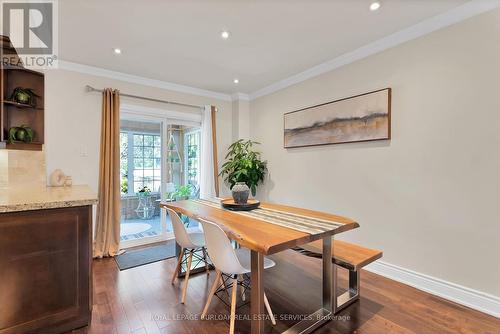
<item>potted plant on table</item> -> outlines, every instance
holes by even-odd
[[[240,139],[229,146],[227,154],[225,158],[227,161],[223,164],[219,175],[223,177],[226,184],[228,184],[232,192],[233,198],[236,203],[242,204],[246,203],[250,192],[255,197],[258,184],[263,182],[267,169],[267,161],[262,161],[260,152],[254,150],[253,146],[260,143],[253,141]]]

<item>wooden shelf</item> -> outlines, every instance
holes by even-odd
[[[6,143],[6,149],[19,150],[41,151],[42,149],[43,144],[41,143],[36,142],[26,143],[18,141],[14,141],[13,143]]]
[[[8,64],[1,62],[0,68],[0,149],[27,150],[36,150],[41,151],[43,148],[45,133],[44,126],[45,113],[44,108],[45,95],[44,74],[33,70],[24,68],[21,64]],[[26,143],[18,141],[11,143],[8,142],[9,136],[9,130],[14,127],[19,127],[23,125],[30,127],[34,134],[32,143]],[[8,98],[17,87],[28,88],[36,92],[36,105],[18,103]],[[8,37],[0,35],[0,51],[12,56],[17,56],[15,49],[12,49],[12,44]]]
[[[2,101],[3,104],[14,106],[18,108],[31,109],[37,109],[37,107],[29,104],[18,103],[18,102],[7,100]]]

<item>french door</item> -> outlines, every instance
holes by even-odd
[[[201,119],[196,115],[130,106],[121,107],[120,133],[121,219],[120,248],[127,248],[167,240],[174,237],[171,222],[164,209],[160,209],[159,205],[160,201],[172,200],[173,192],[189,184],[191,195],[195,195],[197,187],[195,166],[196,158],[200,154],[198,141],[198,152],[192,138],[193,133],[199,132]],[[187,227],[194,228],[198,224],[194,223]]]

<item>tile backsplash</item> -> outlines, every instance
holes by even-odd
[[[0,187],[5,187],[14,185],[19,186],[46,186],[46,175],[45,156],[43,151],[31,151],[9,150],[0,150]]]

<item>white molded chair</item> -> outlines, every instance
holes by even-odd
[[[203,227],[208,252],[211,260],[215,267],[217,275],[209,293],[201,318],[205,318],[207,312],[213,296],[219,287],[222,274],[232,277],[231,313],[230,318],[230,334],[234,333],[236,302],[236,298],[238,283],[238,278],[251,272],[250,251],[244,248],[234,250],[229,239],[223,230],[216,224],[199,218],[199,220]],[[265,306],[274,326],[275,324],[275,319],[265,293],[264,294],[264,300]],[[270,268],[274,266],[276,262],[264,257],[264,269]],[[242,297],[244,301],[244,287],[242,284]]]
[[[173,274],[172,281],[173,285],[182,265],[184,256],[188,251],[187,259],[185,279],[184,285],[182,293],[181,304],[185,303],[186,294],[193,257],[200,249],[203,253],[203,256],[200,260],[205,262],[207,274],[209,273],[209,265],[207,259],[205,244],[204,234],[200,232],[198,233],[188,233],[178,214],[171,209],[167,208],[167,211],[170,215],[176,241],[181,248],[176,268]]]

